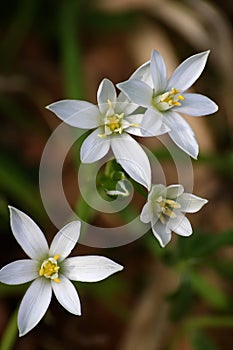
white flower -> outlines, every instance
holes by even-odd
[[[209,202],[205,199],[201,198],[189,193],[184,193],[184,189],[182,185],[179,184],[175,185],[171,185],[167,187],[161,184],[157,185],[152,185],[152,188],[148,196],[148,200],[142,210],[140,218],[143,223],[151,223],[153,233],[158,240],[161,246],[164,247],[171,239],[171,232],[173,231],[182,236],[190,236],[192,233],[192,228],[189,220],[185,217],[185,213],[194,213],[200,210],[205,203]]]
[[[117,87],[122,91],[135,103],[147,109],[141,125],[142,129],[152,133],[154,132],[154,125],[157,121],[162,119],[164,124],[171,130],[168,133],[172,140],[185,152],[194,158],[197,158],[198,152],[198,146],[193,132],[187,122],[183,119],[179,113],[183,113],[193,116],[201,116],[213,113],[218,110],[218,106],[211,100],[207,97],[196,93],[184,93],[200,76],[205,66],[209,51],[204,52],[191,56],[178,66],[168,81],[167,78],[166,67],[162,56],[154,49],[150,60],[138,68],[128,81],[118,84]]]
[[[40,229],[30,217],[13,207],[9,207],[11,216],[11,225],[12,231],[17,241],[26,253],[31,259],[18,260],[7,265],[0,270],[0,282],[8,284],[15,285],[28,282],[33,281],[23,298],[19,308],[18,319],[18,326],[20,336],[24,335],[37,325],[44,315],[51,301],[52,290],[61,305],[70,312],[76,315],[81,315],[81,309],[79,297],[74,286],[69,280],[85,282],[94,282],[102,280],[114,273],[123,269],[122,266],[105,257],[99,256],[83,256],[67,258],[70,253],[76,244],[80,233],[80,221],[74,221],[68,224],[60,230],[54,238],[49,249],[45,236]]]
[[[81,148],[81,161],[84,163],[91,163],[100,159],[106,155],[111,147],[114,155],[117,161],[130,176],[133,179],[149,189],[151,185],[151,170],[148,158],[146,154],[141,147],[129,134],[140,136],[152,136],[151,132],[142,134],[140,127],[142,120],[144,114],[138,114],[132,115],[138,106],[129,102],[125,95],[122,93],[117,97],[115,88],[112,82],[107,79],[103,79],[98,89],[97,95],[98,107],[86,101],[70,100],[64,100],[56,102],[46,107],[55,113],[61,119],[66,123],[72,126],[85,129],[92,129],[96,128],[84,141]],[[168,128],[163,125],[162,120],[155,120],[153,131],[155,135],[160,135],[168,131]]]

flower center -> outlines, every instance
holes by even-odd
[[[161,224],[165,224],[165,217],[164,215],[168,216],[170,218],[176,218],[176,215],[173,209],[181,207],[179,203],[178,203],[173,200],[169,199],[165,199],[161,196],[159,196],[156,201],[160,205],[161,209],[161,215],[160,213],[159,220],[163,223]]]
[[[98,136],[102,138],[103,138],[112,134],[122,134],[123,130],[131,126],[139,127],[139,125],[138,124],[130,123],[126,120],[124,118],[124,113],[119,114],[115,113],[112,102],[108,99],[107,101],[109,107],[107,111],[104,116],[104,122],[103,124],[104,130],[103,134],[99,134]]]
[[[157,109],[161,111],[165,111],[175,106],[181,106],[181,102],[179,102],[184,100],[184,96],[178,93],[181,91],[172,87],[172,90],[164,93],[160,95],[154,96],[152,99],[152,105]]]
[[[58,258],[59,260],[60,255],[56,255],[53,257],[51,257],[43,261],[40,268],[39,273],[40,276],[44,276],[45,278],[49,278],[58,283],[60,282],[60,279],[58,277],[58,271],[60,268],[57,263]]]

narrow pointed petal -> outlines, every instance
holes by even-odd
[[[171,130],[170,132],[169,130],[169,135],[176,145],[189,155],[195,159],[197,159],[198,154],[199,150],[198,144],[196,140],[193,132],[190,126],[189,125],[178,113],[174,112],[166,112],[166,114],[164,113],[165,122],[167,125]]]
[[[1,283],[5,283],[10,285],[14,285],[21,284],[31,281],[39,276],[39,262],[36,260],[25,259],[21,260],[15,261],[3,267],[0,271],[0,281]]]
[[[170,91],[173,87],[182,91],[184,91],[188,89],[197,80],[201,74],[206,64],[207,59],[209,54],[209,51],[204,51],[206,52],[199,53],[188,58],[179,65],[174,72],[168,81],[167,87],[166,90]]]
[[[218,110],[218,107],[212,100],[205,96],[200,94],[191,93],[189,94],[185,94],[183,95],[184,99],[181,106],[176,108],[173,108],[173,110],[182,113],[192,116],[201,116],[208,115],[214,113]]]
[[[100,113],[98,108],[93,104],[86,101],[70,100],[62,100],[45,107],[55,113],[59,118],[69,125],[85,129],[91,129],[100,126]]]
[[[146,187],[147,189],[151,189],[151,169],[150,164],[148,158],[146,154],[142,148],[129,134],[123,133],[120,137],[116,137],[111,139],[112,150],[118,163],[119,163],[132,179]]]
[[[200,210],[200,209],[209,201],[205,199],[194,195],[189,193],[183,193],[178,199],[177,201],[181,206],[180,210],[184,212],[190,213],[194,213]]]
[[[142,211],[140,215],[140,220],[144,223],[148,223],[152,221],[154,215],[153,213],[153,209],[151,203],[148,202],[143,206]]]
[[[9,206],[11,227],[16,240],[25,252],[30,258],[35,260],[43,258],[48,252],[48,245],[44,235],[40,229],[37,225],[29,216],[17,209],[13,207]]]
[[[60,304],[68,311],[73,314],[77,315],[81,315],[81,306],[79,297],[77,292],[73,284],[64,276],[60,274],[59,277],[60,281],[59,283],[53,282],[51,282],[52,288],[57,299]]]
[[[69,223],[60,230],[56,235],[53,240],[49,251],[49,255],[51,256],[60,255],[59,260],[60,261],[64,260],[71,252],[75,245],[76,245],[79,238],[80,233],[81,225],[80,221],[74,221]]]
[[[152,98],[153,94],[153,90],[150,86],[143,82],[139,80],[130,79],[122,83],[117,84],[117,87],[132,101],[140,106],[144,107],[148,107],[151,103]]]
[[[50,303],[52,294],[51,282],[42,277],[34,280],[26,292],[19,307],[18,320],[19,335],[22,336],[29,332],[33,328],[37,325],[42,318],[46,312]]]
[[[150,68],[151,68],[151,72],[153,81],[154,89],[154,93],[157,94],[164,91],[165,88],[167,83],[167,79],[166,66],[162,57],[156,50],[153,50],[152,52]]]
[[[175,218],[170,219],[167,224],[170,229],[176,233],[182,236],[190,236],[192,233],[192,227],[188,219],[183,215],[180,215]]]
[[[102,129],[98,128],[89,135],[84,141],[81,147],[81,152],[80,150],[81,157],[81,161],[84,163],[92,163],[102,158],[106,155],[109,150],[110,146],[110,139],[107,137],[102,138],[97,135],[102,135]]]
[[[167,192],[166,197],[169,199],[175,199],[181,195],[184,191],[184,187],[182,185],[178,184],[176,185],[171,185],[167,187]]]
[[[148,61],[143,64],[131,75],[129,79],[140,80],[144,82],[150,86],[152,89],[153,87],[153,82],[151,74],[150,63],[150,61]]]
[[[171,234],[171,230],[168,229],[166,225],[162,224],[159,220],[152,226],[152,231],[154,235],[160,243],[161,247],[165,247],[170,241],[172,236]]]
[[[116,94],[116,90],[113,84],[110,80],[105,78],[105,79],[102,80],[99,86],[97,93],[97,98],[99,109],[102,114],[106,113],[107,109],[109,108],[108,101],[108,100],[112,102],[114,108],[114,106],[117,98]]]
[[[171,130],[170,129],[165,123],[164,125],[164,119],[162,113],[154,109],[150,108],[148,108],[144,115],[144,116],[141,123],[141,132],[144,137],[148,137],[161,135]]]
[[[70,279],[75,281],[88,282],[95,282],[100,281],[119,271],[123,270],[123,266],[116,263],[110,259],[102,256],[96,256],[85,256],[73,257],[66,259],[63,263],[63,271],[66,277]]]
[[[148,200],[152,200],[153,202],[153,198],[158,198],[159,196],[166,197],[166,187],[162,184],[155,184],[157,185],[152,185],[152,188],[148,196]]]

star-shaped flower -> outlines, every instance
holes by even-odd
[[[185,217],[185,213],[194,213],[200,210],[204,204],[208,202],[207,200],[189,193],[184,193],[184,189],[182,185],[179,184],[175,185],[171,185],[167,187],[161,184],[153,185],[148,197],[147,203],[143,207],[140,218],[143,223],[151,223],[153,233],[158,240],[161,246],[164,247],[171,239],[171,232],[173,231],[182,236],[190,236],[192,233],[192,228],[189,220]]]
[[[142,147],[128,134],[139,136],[152,136],[149,130],[147,134],[145,130],[142,135],[140,126],[143,118],[143,114],[132,114],[136,110],[138,106],[130,102],[122,92],[117,98],[115,87],[109,79],[103,79],[98,89],[97,95],[98,107],[86,101],[72,100],[64,100],[56,102],[46,107],[55,113],[61,119],[66,123],[72,126],[85,129],[92,129],[96,128],[84,141],[81,148],[81,161],[84,163],[91,163],[100,159],[106,155],[111,147],[114,155],[117,161],[129,175],[133,179],[149,189],[151,185],[151,170],[148,158]],[[156,119],[153,128],[153,135],[160,135],[168,131],[167,127],[163,125],[162,120]]]
[[[76,244],[80,233],[80,221],[74,221],[68,224],[61,229],[54,238],[49,249],[45,236],[40,229],[32,219],[24,213],[10,206],[11,224],[12,231],[17,241],[25,252],[31,258],[16,261],[7,265],[0,270],[0,282],[12,285],[15,285],[33,281],[24,296],[20,305],[18,316],[18,325],[20,337],[24,335],[37,325],[44,315],[51,301],[52,290],[61,305],[70,312],[76,315],[81,315],[81,309],[79,297],[74,286],[70,281],[93,282],[102,280],[114,273],[123,269],[122,266],[103,256],[83,256],[66,258],[70,253]]]
[[[154,126],[160,119],[170,130],[169,135],[179,148],[194,158],[198,157],[198,145],[193,132],[187,122],[183,119],[179,113],[182,113],[193,116],[204,116],[216,112],[219,108],[214,102],[207,97],[200,94],[192,93],[186,93],[186,91],[200,76],[205,66],[209,51],[203,52],[190,57],[180,64],[169,79],[167,80],[166,66],[162,57],[156,50],[153,50],[150,60],[137,69],[130,79],[116,86],[131,100],[138,105],[147,108],[141,124],[142,131],[154,133]]]

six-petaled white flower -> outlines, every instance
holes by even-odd
[[[130,102],[122,92],[117,98],[115,87],[109,79],[103,79],[98,89],[97,95],[98,107],[86,101],[72,100],[64,100],[56,102],[46,107],[55,113],[61,119],[69,125],[85,129],[92,129],[96,128],[84,141],[81,148],[81,161],[84,163],[92,163],[104,157],[111,148],[117,161],[130,176],[130,177],[144,186],[149,190],[151,186],[151,170],[148,158],[142,147],[128,134],[139,136],[152,136],[151,132],[146,133],[146,130],[142,135],[140,126],[143,118],[143,114],[132,114],[138,106]],[[163,125],[162,120],[155,119],[153,129],[153,135],[160,135],[168,131],[167,127]]]
[[[200,76],[205,66],[209,51],[203,52],[190,57],[180,64],[168,80],[167,79],[166,67],[162,56],[154,49],[150,60],[137,69],[130,79],[116,86],[127,95],[129,99],[141,106],[147,108],[141,124],[142,131],[154,133],[154,127],[158,122],[158,120],[162,121],[170,130],[168,134],[178,147],[195,159],[198,155],[198,145],[193,132],[188,123],[183,119],[179,113],[182,113],[193,116],[201,116],[213,113],[218,110],[218,106],[211,100],[207,97],[200,94],[192,93],[184,93]]]
[[[185,217],[185,213],[194,213],[200,210],[204,204],[208,202],[207,200],[189,193],[184,193],[184,189],[182,185],[179,184],[175,185],[171,185],[167,187],[161,184],[153,185],[148,197],[147,203],[143,207],[140,218],[143,223],[151,223],[153,233],[158,240],[161,246],[164,247],[171,239],[171,232],[173,231],[182,236],[190,236],[192,233],[192,228],[189,220]]]
[[[80,233],[80,221],[75,221],[71,222],[61,229],[54,238],[49,249],[46,239],[42,232],[32,219],[24,213],[10,206],[11,226],[14,236],[25,252],[31,259],[18,260],[7,265],[0,270],[0,282],[8,284],[15,285],[33,281],[22,300],[19,310],[18,317],[18,325],[20,336],[25,334],[35,327],[44,315],[51,301],[52,290],[61,305],[70,312],[76,315],[81,315],[81,310],[80,301],[74,285],[69,281],[94,282],[102,280],[114,273],[123,269],[122,266],[103,256],[91,256],[67,257],[76,244]]]

